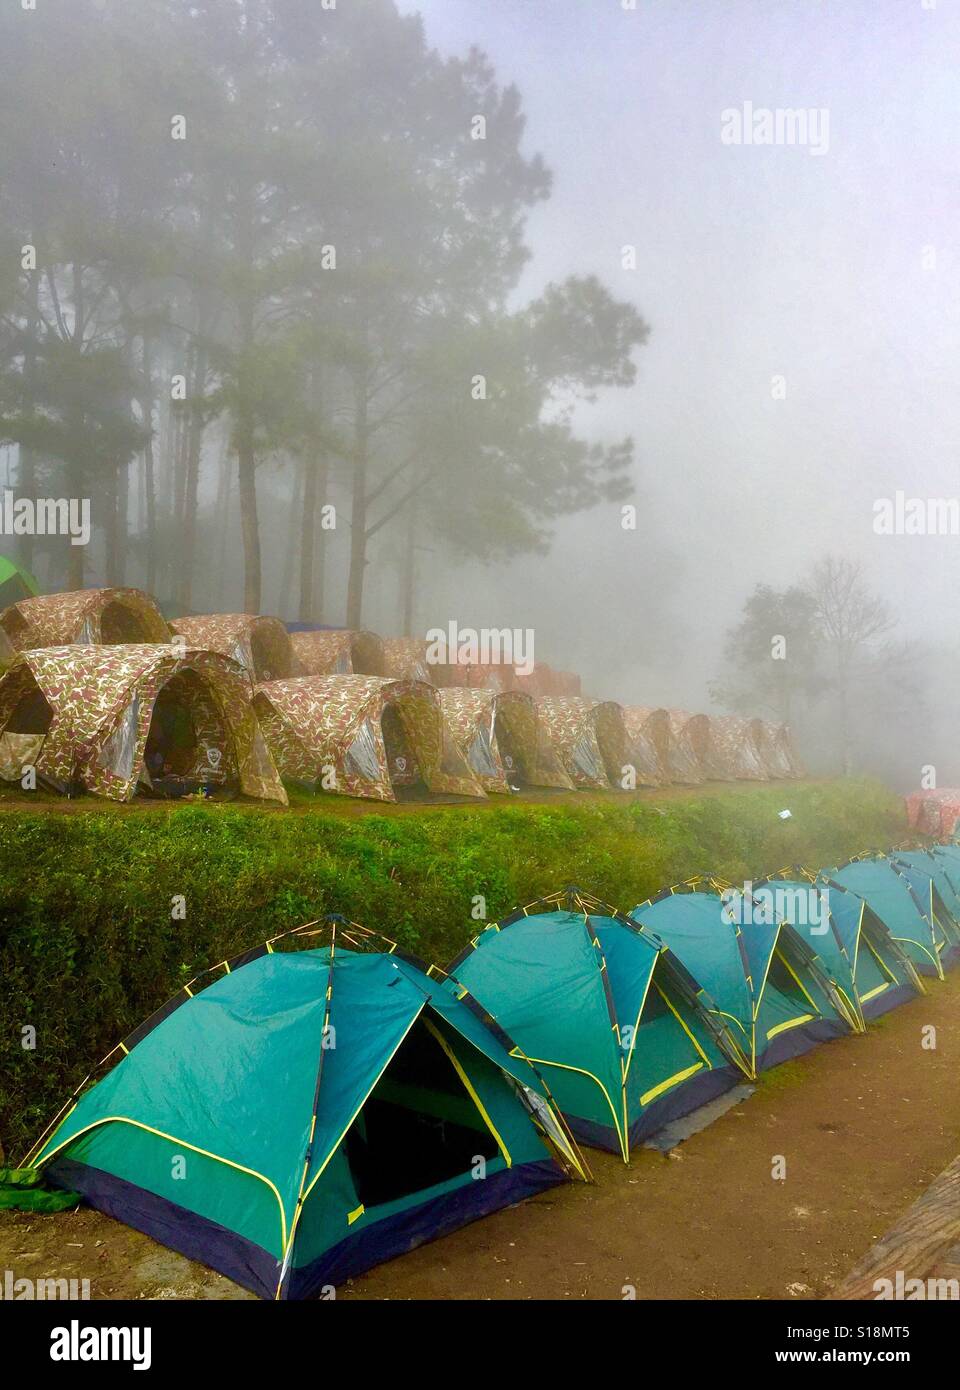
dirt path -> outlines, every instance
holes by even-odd
[[[960,970],[943,983],[929,982],[929,993],[872,1026],[867,1036],[842,1039],[766,1075],[755,1095],[666,1157],[644,1149],[626,1167],[611,1156],[589,1153],[598,1184],[557,1189],[515,1209],[504,1211],[369,1272],[340,1290],[338,1297],[380,1299],[620,1299],[624,1285],[634,1285],[640,1298],[809,1298],[825,1295],[960,1150]],[[89,1277],[92,1298],[247,1298],[236,1286],[89,1209],[56,1217],[0,1216],[0,1267],[20,1276]],[[786,1181],[771,1179],[773,1156],[786,1158]],[[922,1028],[936,1025],[936,1051],[922,1048]]]

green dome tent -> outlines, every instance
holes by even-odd
[[[641,934],[635,923],[608,906],[573,889],[542,900],[485,929],[448,968],[452,985],[465,987],[523,1049],[524,1053],[547,1079],[553,1096],[578,1140],[629,1157],[629,1147],[734,1086],[740,1076],[736,1050],[725,1029],[704,1006],[701,988],[671,951]]]
[[[631,915],[653,939],[666,943],[709,992],[719,1016],[733,1034],[747,1061],[748,1076],[798,1055],[819,1042],[842,1035],[851,1028],[835,988],[822,963],[792,927],[782,921],[770,921],[762,903],[755,912],[749,894],[716,891],[720,886],[715,880],[705,879],[671,888],[633,910]]]
[[[891,937],[886,927],[863,899],[840,884],[822,880],[814,886],[809,878],[780,877],[753,885],[755,898],[770,888],[775,891],[776,912],[803,936],[810,935],[809,944],[822,961],[841,997],[847,1017],[857,1031],[864,1031],[867,1021],[926,991],[912,963]],[[815,923],[805,906],[811,889],[826,896]]]
[[[6,556],[0,555],[0,610],[20,601],[39,595],[39,585],[31,573]]]
[[[945,937],[945,944],[940,953],[941,964],[945,967],[954,964],[960,957],[960,896],[946,866],[928,851],[927,850],[899,851],[889,856],[889,860],[907,881],[922,904],[926,915],[936,922]]]
[[[340,949],[342,937],[362,947],[372,934],[346,925],[326,948],[276,951],[270,942],[234,960],[201,993],[189,985],[121,1045],[122,1060],[79,1099],[35,1150],[34,1163],[52,1183],[81,1193],[94,1206],[228,1276],[265,1298],[305,1298],[448,1231],[584,1171],[575,1147],[545,1097],[542,1081],[526,1061],[510,1054],[470,1000],[459,999],[399,954]]]
[[[903,874],[888,860],[854,859],[834,869],[823,870],[820,876],[838,882],[861,896],[884,923],[893,939],[907,955],[921,974],[944,977],[941,955],[948,943],[944,930],[935,917],[926,915],[923,903]]]
[[[931,847],[931,852],[951,873],[951,880],[956,883],[960,878],[960,845],[953,843],[948,844],[938,844]]]

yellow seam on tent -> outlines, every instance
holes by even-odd
[[[768,1040],[783,1032],[788,1030],[793,1027],[814,1019],[817,1015],[805,1014],[780,1024],[769,1030],[766,1035]]]
[[[537,1065],[545,1065],[575,1072],[586,1076],[599,1087],[613,1115],[614,1125],[621,1143],[621,1150],[623,1150],[623,1138],[615,1108],[608,1092],[601,1081],[592,1073],[583,1068],[572,1065],[554,1061],[549,1059],[527,1056],[527,1060]]]
[[[566,1069],[580,1071],[589,1076],[600,1086],[612,1112],[624,1162],[629,1162],[629,1128],[627,1117],[626,1072],[621,1038],[613,994],[608,982],[600,978],[604,1003],[611,1025],[611,1030],[616,1039],[617,1059],[620,1074],[622,1121],[622,1126],[617,1120],[615,1108],[609,1095],[598,1079],[585,1070],[571,1066]],[[598,935],[592,930],[589,914],[584,910],[583,923],[590,942],[598,953],[601,961],[600,972],[601,978],[607,965],[606,958]],[[565,1065],[546,1062],[547,1065]]]
[[[742,1022],[733,1015],[721,1009],[715,1009],[714,1012],[723,1017],[729,1019],[737,1025],[745,1036],[747,1035],[747,1031]]]
[[[79,1130],[44,1157],[43,1162],[47,1163],[61,1151],[84,1135],[101,1126],[112,1123],[128,1124],[175,1144],[261,1180],[269,1187],[276,1197],[280,1208],[281,1230],[281,1248],[286,1245],[286,1215],[279,1190],[269,1178],[253,1169],[194,1145],[183,1139],[166,1133],[144,1123],[124,1116],[107,1116]]]
[[[300,1213],[304,1209],[307,1199],[327,1166],[334,1155],[374,1089],[427,1004],[425,997],[398,1042],[364,1096],[337,1140],[328,1153],[318,1171],[304,1192],[294,1224],[295,1225]],[[291,1241],[295,1231],[291,1230]]]
[[[428,1019],[424,1021],[427,1029],[440,1045],[452,1064],[465,1088],[476,1106],[502,1154],[508,1168],[512,1168],[512,1158],[506,1145],[455,1054],[447,1041],[433,1023]]]
[[[703,1063],[698,1063],[668,1078],[646,1092],[640,1098],[640,1104],[644,1106],[668,1089],[692,1076],[703,1067]]]
[[[888,976],[888,983],[897,983],[897,978],[882,959],[868,940],[867,946],[875,958],[882,971]]]
[[[890,987],[890,981],[885,981],[870,991],[860,996],[863,1003],[880,994]]]
[[[765,968],[762,981],[756,999],[753,1016],[754,1030],[765,990],[773,958],[776,953],[782,924],[778,922],[776,932]],[[752,974],[748,973],[747,977],[751,990],[753,986]],[[737,936],[741,935],[738,927]]]
[[[837,981],[833,981],[834,987],[845,1005],[844,1011],[846,1014],[848,1008],[847,1020],[856,1032],[865,1031],[863,1027],[863,1022],[860,1016],[860,1012],[841,985]]]
[[[694,1035],[659,985],[656,985],[658,992],[666,1005],[689,1038],[697,1052],[708,1069],[713,1070],[712,1065]]]
[[[194,996],[192,991],[190,990],[189,985],[185,985],[184,989],[189,998],[193,998]]]
[[[653,979],[657,964],[660,958],[660,953],[658,952],[654,965],[650,972],[644,991],[639,1010],[636,1017],[627,1058],[623,1071],[624,1083],[626,1082],[634,1053],[639,1026]]]
[[[866,902],[862,900],[858,921],[855,941],[853,967],[853,978],[855,984],[858,963],[862,929],[866,907]]]
[[[347,1214],[347,1221],[348,1225],[352,1225],[357,1219],[365,1213],[365,1206],[362,1204],[351,1212]]]
[[[129,1056],[129,1050],[122,1041],[118,1045],[123,1051],[125,1055]]]
[[[41,1153],[43,1149],[63,1127],[80,1102],[71,1096],[57,1116],[51,1121],[46,1130],[28,1151],[18,1166],[24,1168],[32,1165],[32,1161],[35,1155]],[[80,1091],[90,1078],[91,1072],[77,1090]]]
[[[786,968],[795,981],[798,987],[812,1009],[818,1014],[822,1013],[807,991],[784,955],[778,951],[776,953],[781,962]]]
[[[920,943],[915,941],[911,938],[892,936],[892,940],[907,943],[918,948],[925,953],[936,966],[938,977],[941,981],[945,978],[940,960],[936,954],[929,951]]]

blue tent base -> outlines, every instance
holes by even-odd
[[[44,1173],[50,1183],[80,1192],[88,1204],[120,1222],[144,1233],[163,1245],[222,1274],[265,1299],[272,1299],[276,1292],[280,1268],[278,1260],[267,1251],[216,1223],[103,1170],[61,1156],[53,1160]]]
[[[577,1143],[612,1153],[621,1154],[622,1150],[619,1136],[613,1125],[606,1126],[578,1118],[564,1112],[564,1118]]]
[[[716,1068],[699,1074],[668,1092],[648,1106],[640,1117],[630,1126],[629,1139],[631,1147],[639,1144],[677,1120],[688,1115],[730,1090],[745,1079],[739,1068],[730,1065]]]
[[[800,1056],[823,1042],[850,1035],[851,1029],[845,1021],[838,1019],[819,1019],[793,1028],[776,1036],[757,1058],[757,1071],[764,1071]]]
[[[683,1142],[704,1130],[727,1113],[741,1105],[754,1094],[755,1086],[742,1079],[729,1090],[709,1101],[694,1111],[673,1121],[644,1141],[644,1147],[666,1154]]]
[[[562,1168],[550,1158],[502,1170],[466,1184],[351,1234],[310,1265],[292,1271],[285,1290],[286,1299],[306,1299],[394,1257],[478,1219],[566,1181]],[[264,1299],[275,1299],[281,1265],[272,1254],[217,1224],[105,1171],[62,1157],[50,1163],[45,1176],[52,1185],[79,1191],[91,1206],[185,1256],[220,1273]]]
[[[905,983],[890,988],[861,1005],[863,1016],[866,1021],[873,1020],[906,1003],[913,999],[920,997],[912,985]]]
[[[649,1105],[630,1127],[628,1137],[630,1147],[637,1145],[675,1121],[693,1112],[734,1087],[744,1079],[740,1069],[731,1065],[710,1069],[681,1084]],[[613,1125],[605,1126],[565,1113],[564,1117],[577,1142],[591,1147],[618,1154],[622,1152],[619,1135]]]
[[[945,969],[951,968],[960,962],[960,944],[950,944],[943,949],[940,954],[941,965]]]
[[[481,1180],[470,1181],[451,1192],[440,1195],[402,1213],[372,1223],[368,1230],[360,1230],[328,1250],[313,1264],[292,1271],[288,1297],[299,1300],[314,1297],[326,1287],[335,1286],[382,1263],[505,1207],[511,1206],[565,1181],[565,1175],[553,1160],[547,1159],[504,1169]]]

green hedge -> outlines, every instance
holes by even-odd
[[[456,805],[417,813],[348,815],[310,808],[269,815],[253,807],[188,806],[165,812],[120,815],[92,804],[70,813],[0,811],[0,1140],[14,1159],[83,1076],[124,1034],[199,970],[306,919],[334,910],[377,929],[426,957],[445,963],[477,928],[470,911],[475,895],[484,895],[489,919],[573,881],[626,910],[661,887],[698,872],[714,871],[735,882],[800,861],[817,867],[904,836],[902,803],[875,782],[834,782],[651,799],[477,808]],[[174,895],[186,897],[186,919],[171,919]],[[24,1049],[22,1028],[36,1028],[36,1049]],[[793,819],[776,816],[786,804]]]

